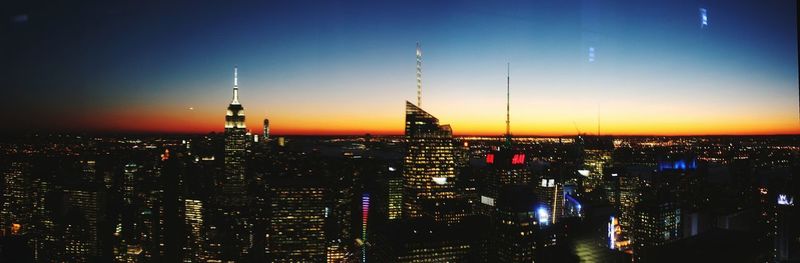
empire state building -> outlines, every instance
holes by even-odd
[[[238,92],[238,67],[234,67],[234,75],[233,98],[227,109],[225,120],[225,143],[224,152],[225,178],[222,189],[228,205],[241,206],[245,205],[242,194],[245,190],[245,173],[244,169],[246,137],[245,112],[239,101]]]

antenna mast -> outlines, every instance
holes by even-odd
[[[421,66],[422,62],[421,55],[421,49],[420,44],[421,43],[417,42],[416,49],[416,69],[417,91],[417,106],[421,108]]]
[[[507,103],[506,134],[506,146],[510,146],[511,142],[510,123],[510,63],[507,63]]]
[[[230,103],[233,104],[237,105],[239,104],[238,97],[238,66],[235,66],[234,69],[234,78],[233,97],[233,101]]]

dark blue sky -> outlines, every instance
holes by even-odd
[[[454,126],[456,133],[503,133],[505,62],[512,62],[512,114],[517,134],[573,134],[575,124],[586,131],[596,126],[598,110],[608,133],[782,133],[798,131],[798,106],[796,0],[749,1],[582,1],[393,1],[359,1],[201,2],[169,3],[142,1],[79,3],[64,1],[54,3],[22,2],[5,7],[2,34],[3,63],[0,74],[2,112],[25,110],[25,114],[5,114],[0,121],[15,129],[154,131],[208,131],[221,129],[221,113],[229,101],[233,65],[239,65],[242,102],[248,112],[250,127],[254,127],[268,114],[278,130],[288,133],[337,132],[396,132],[401,130],[403,100],[415,101],[414,44],[421,40],[423,48],[423,107]],[[708,9],[709,27],[700,27],[699,8]],[[594,48],[594,61],[589,62],[589,48]]]

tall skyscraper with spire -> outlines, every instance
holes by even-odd
[[[503,189],[512,186],[529,185],[532,181],[532,175],[526,164],[526,156],[525,152],[513,148],[510,126],[510,64],[507,64],[507,81],[506,130],[504,135],[505,139],[503,146],[500,149],[487,153],[485,161],[489,168],[489,181],[486,188],[482,190],[481,197],[481,207],[480,211],[487,214],[491,214],[494,209],[495,203]]]
[[[232,102],[229,104],[225,118],[225,141],[224,154],[225,176],[223,184],[223,194],[228,205],[244,205],[244,201],[242,195],[245,189],[245,173],[244,169],[246,137],[245,112],[239,101],[238,76],[238,67],[234,67],[234,81]]]
[[[238,74],[238,67],[234,67],[234,75],[233,98],[227,109],[225,120],[224,173],[225,178],[222,183],[222,193],[219,199],[219,211],[226,220],[220,230],[226,232],[223,239],[218,241],[223,245],[222,260],[235,260],[240,259],[247,253],[247,249],[251,247],[252,235],[247,215],[248,198],[245,175],[245,159],[247,140],[247,134],[245,122],[245,111],[239,101]]]
[[[264,118],[263,125],[263,139],[266,143],[269,138],[270,131],[269,120],[268,118]]]
[[[418,42],[416,53],[417,61],[417,106],[406,100],[405,135],[407,146],[404,159],[403,182],[403,216],[409,218],[420,217],[424,215],[429,215],[440,221],[455,221],[457,216],[450,212],[448,206],[456,197],[454,147],[452,137],[452,131],[449,125],[439,125],[439,120],[419,107],[421,100],[421,50]]]

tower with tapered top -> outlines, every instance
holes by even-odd
[[[245,173],[244,168],[246,137],[245,112],[239,101],[238,74],[238,67],[234,67],[234,75],[233,98],[227,109],[225,120],[225,141],[224,154],[225,176],[223,184],[223,194],[225,197],[227,205],[244,205],[244,200],[241,195],[245,190]]]
[[[419,43],[417,43],[416,55],[417,63],[417,105],[406,101],[405,132],[405,137],[407,141],[406,151],[403,162],[403,206],[402,213],[403,217],[410,218],[429,216],[438,221],[452,223],[459,221],[464,214],[462,207],[458,205],[455,183],[456,172],[452,131],[449,125],[440,125],[438,119],[425,111],[420,107],[421,99],[421,52]]]
[[[430,209],[440,210],[434,206],[442,206],[456,198],[455,183],[455,168],[454,147],[452,137],[452,131],[449,125],[440,125],[438,119],[410,102],[406,102],[406,115],[405,136],[407,143],[403,172],[404,186],[403,196],[404,202],[402,214],[406,217],[420,217],[426,214],[437,214],[442,215],[439,219],[443,221],[459,220],[456,218],[445,218],[447,213],[443,211],[434,211]]]
[[[223,217],[231,219],[220,226],[219,230],[223,233],[225,238],[218,240],[222,245],[223,254],[221,256],[223,261],[237,260],[242,258],[251,246],[252,234],[246,213],[248,202],[245,174],[245,163],[247,139],[247,134],[245,122],[245,112],[239,100],[238,75],[238,67],[234,67],[233,98],[227,109],[225,118],[224,173],[221,190],[218,200],[218,206]]]

